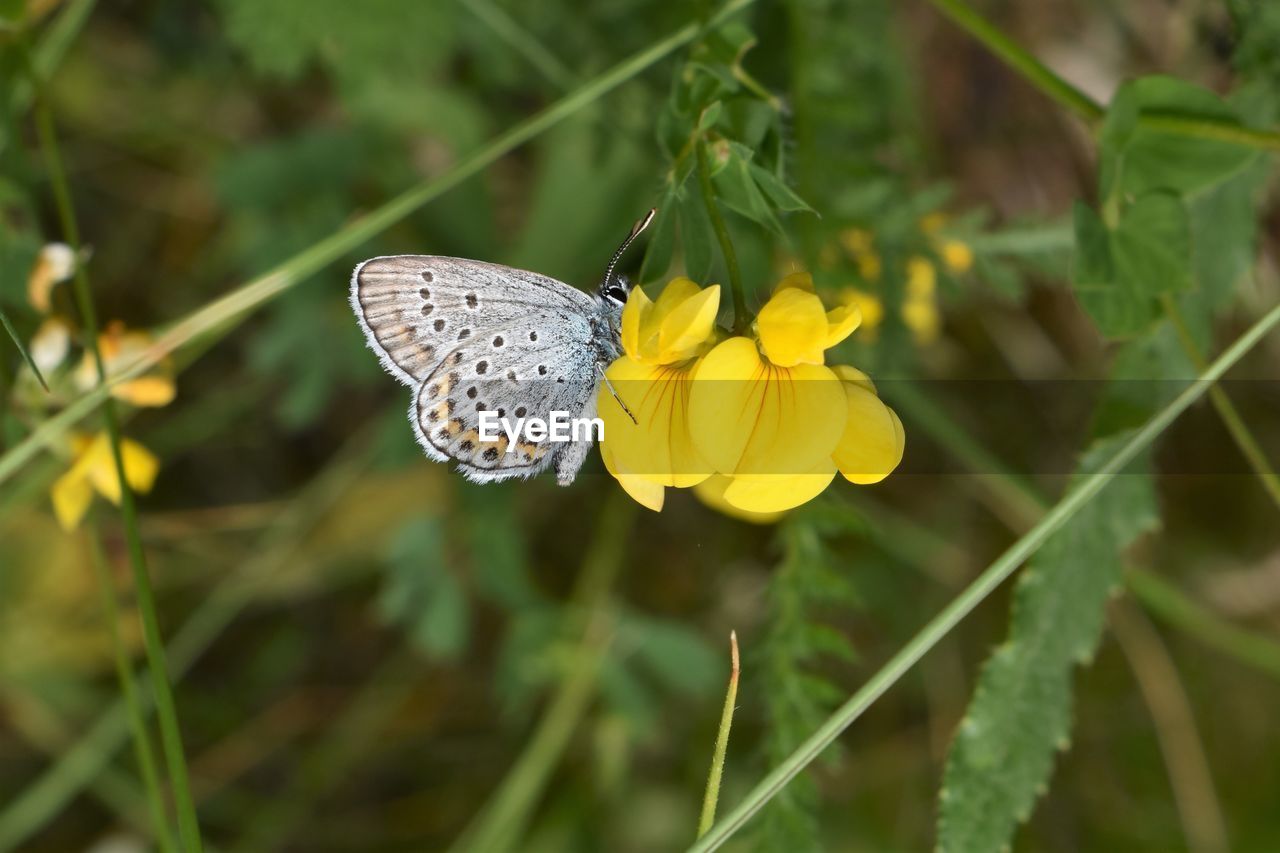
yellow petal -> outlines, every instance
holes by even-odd
[[[904,324],[913,332],[915,338],[918,343],[929,343],[938,337],[941,324],[941,317],[936,304],[932,299],[909,298],[902,307],[902,316]]]
[[[694,494],[706,505],[728,516],[754,524],[767,524],[774,523],[784,515],[784,511],[768,512],[754,512],[742,509],[728,502],[724,496],[726,489],[735,482],[734,478],[721,475],[715,475],[693,487]]]
[[[599,415],[605,424],[602,447],[607,447],[618,470],[661,486],[689,487],[711,475],[712,469],[697,448],[690,433],[688,412],[689,398],[694,386],[693,376],[696,365],[678,366],[642,364],[624,356],[609,367],[606,375],[621,399],[636,417],[634,423],[607,388],[601,390],[598,399]]]
[[[76,528],[86,513],[92,498],[92,488],[82,473],[73,468],[57,479],[51,487],[51,499],[57,521],[64,530],[70,531]]]
[[[672,363],[685,360],[697,354],[697,349],[713,337],[716,316],[719,309],[720,285],[713,285],[703,290],[698,290],[674,306],[662,317],[659,332],[659,350],[661,363]],[[662,297],[671,289],[670,284]]]
[[[75,268],[75,252],[65,243],[49,243],[42,248],[29,275],[27,286],[29,303],[40,313],[48,313],[51,307],[51,292],[55,285],[71,277]]]
[[[735,476],[725,490],[723,499],[730,505],[744,512],[755,513],[781,513],[799,506],[811,500],[825,490],[834,478],[836,471],[835,464],[828,460],[811,473],[803,474],[749,474]]]
[[[843,476],[850,481],[859,484],[871,484],[883,479],[896,468],[902,459],[905,443],[905,435],[895,413],[881,402],[875,394],[858,384],[846,383],[844,387],[848,403],[848,416],[843,433],[833,457]]]
[[[859,310],[862,319],[861,327],[865,333],[874,331],[882,321],[884,312],[883,304],[879,297],[873,294],[851,288],[847,288],[841,294],[842,303],[856,306]]]
[[[633,475],[619,472],[611,451],[606,444],[601,442],[601,456],[606,468],[627,494],[643,506],[655,512],[660,512],[664,506],[665,488],[650,481]]]
[[[653,309],[653,304],[641,287],[636,287],[631,290],[621,316],[621,341],[624,351],[630,357],[638,360],[642,357],[643,335],[643,327],[647,325],[645,321]]]
[[[659,323],[679,305],[701,292],[701,288],[689,278],[680,276],[671,280],[664,288],[655,304],[655,320]]]
[[[94,488],[111,502],[119,504],[121,497],[121,490],[108,437],[105,433],[100,433],[83,456],[87,475]],[[140,444],[128,439],[121,439],[121,450],[126,480],[133,492],[144,493],[150,491],[158,472],[159,464],[157,457]]]
[[[847,303],[827,312],[827,319],[828,325],[824,347],[830,348],[838,344],[850,335],[858,326],[862,320],[861,310],[856,305]]]
[[[162,375],[142,376],[115,386],[111,390],[112,396],[138,407],[161,407],[167,405],[173,400],[176,393],[176,386],[171,378]]]
[[[936,290],[936,272],[933,264],[923,257],[913,257],[908,262],[906,292],[908,297],[932,297]]]
[[[810,293],[816,294],[816,290],[812,276],[809,272],[802,271],[798,271],[789,274],[782,279],[774,289],[775,295],[787,289],[796,289]]]
[[[830,368],[842,382],[847,382],[861,387],[874,394],[877,393],[874,384],[868,375],[862,371],[848,365],[835,365]]]
[[[965,273],[973,266],[974,254],[968,245],[958,240],[947,240],[942,244],[941,253],[944,263],[950,272],[957,275]]]
[[[770,362],[781,367],[788,367],[803,363],[822,365],[828,326],[827,316],[821,301],[816,295],[798,287],[784,287],[780,287],[761,310],[757,319],[757,328],[762,347]]]
[[[698,367],[689,400],[689,425],[695,446],[716,471],[725,474],[786,474],[809,473],[829,457],[842,434],[848,409],[842,386],[834,373],[820,365],[798,365],[793,368],[779,368],[762,360],[752,340],[736,336],[721,343],[703,358]]]

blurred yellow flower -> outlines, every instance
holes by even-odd
[[[171,363],[166,358],[145,374],[112,387],[111,394],[118,399],[138,407],[159,407],[167,405],[174,399],[176,392]],[[114,321],[99,335],[98,342],[108,379],[132,362],[152,345],[152,338],[146,331],[128,329],[118,321]],[[86,351],[75,373],[75,384],[84,392],[98,385],[97,369],[92,353]]]
[[[715,321],[719,306],[720,287],[715,285],[702,289],[685,277],[670,281],[655,303],[639,288],[633,289],[621,318],[621,338],[624,354],[605,371],[609,384],[599,393],[599,415],[606,425],[600,451],[607,468],[635,500],[655,511],[661,509],[665,486],[690,487],[711,474],[711,469],[693,444],[688,425],[688,405],[693,373],[701,356],[715,340]],[[636,418],[634,423],[613,395],[615,390]]]
[[[41,314],[49,313],[52,305],[51,296],[54,286],[70,278],[74,273],[76,262],[75,251],[66,243],[49,243],[42,247],[29,274],[27,284],[28,301]]]
[[[71,437],[73,461],[67,472],[56,480],[51,489],[51,497],[56,517],[64,530],[71,530],[78,526],[88,509],[94,490],[118,506],[122,492],[108,435],[103,431],[93,437],[78,435]],[[133,491],[141,493],[149,492],[158,473],[159,460],[141,444],[128,439],[122,439],[121,446],[126,481]]]

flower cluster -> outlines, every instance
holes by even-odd
[[[907,258],[905,286],[900,310],[903,323],[912,333],[917,343],[926,344],[935,340],[940,332],[941,320],[937,297],[937,270],[932,260],[920,255]],[[942,233],[947,219],[941,214],[932,212],[920,221],[920,229],[929,240],[933,251],[950,275],[961,275],[972,267],[974,260],[973,250],[965,243]],[[843,232],[840,239],[841,247],[856,266],[862,278],[870,283],[878,282],[882,273],[882,261],[875,249],[872,235],[864,229],[852,228]],[[841,296],[845,302],[858,306],[864,317],[863,330],[874,331],[884,317],[884,306],[880,296],[866,290],[848,287]]]
[[[28,302],[44,318],[28,345],[32,360],[49,382],[48,395],[39,390],[33,373],[24,367],[14,388],[16,401],[34,420],[44,411],[98,385],[98,368],[92,353],[85,347],[77,359],[72,357],[75,332],[73,326],[55,310],[55,286],[72,277],[77,264],[84,262],[65,244],[51,243],[42,249],[28,277]],[[54,483],[50,493],[56,519],[66,531],[76,528],[88,510],[95,492],[117,505],[121,498],[121,485],[107,433],[101,431],[94,434],[70,433],[63,444],[53,449],[69,461],[67,469]],[[135,407],[161,407],[173,401],[176,389],[171,365],[165,360],[143,374],[111,386],[111,396]],[[144,331],[126,329],[120,322],[111,322],[96,340],[108,378],[120,372],[152,344],[152,338]],[[160,467],[157,457],[137,441],[121,440],[125,479],[134,492],[150,491]]]
[[[696,487],[709,502],[754,518],[791,509],[822,493],[838,472],[853,483],[875,483],[889,474],[901,460],[905,435],[896,414],[880,401],[867,375],[849,366],[825,366],[825,352],[849,336],[862,320],[857,306],[846,305],[827,311],[806,272],[784,277],[757,316],[750,335],[727,335],[715,327],[721,289],[715,285],[702,289],[685,277],[672,280],[654,302],[638,288],[633,291],[622,315],[622,355],[608,370],[609,387],[601,391],[599,411],[606,425],[601,450],[606,467],[632,497],[650,509],[661,510],[666,487]]]

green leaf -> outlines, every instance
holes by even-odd
[[[48,392],[49,388],[45,379],[32,357],[18,335],[10,320],[1,307],[0,309],[0,323],[4,328],[24,360],[46,392]]]
[[[776,209],[788,212],[803,212],[816,213],[812,207],[797,194],[780,178],[768,170],[752,162],[750,166],[750,172],[752,177]]]
[[[1100,139],[1102,197],[1107,198],[1116,193],[1139,195],[1153,190],[1166,189],[1181,193],[1192,193],[1225,180],[1247,166],[1259,156],[1255,149],[1235,143],[1174,132],[1142,123],[1141,117],[1156,115],[1190,121],[1201,120],[1240,125],[1236,111],[1212,92],[1175,78],[1156,75],[1132,80],[1122,86],[1109,106]]]
[[[1077,298],[1104,336],[1111,338],[1131,337],[1145,331],[1159,317],[1157,305],[1152,298],[1123,285],[1117,273],[1111,234],[1100,217],[1085,204],[1077,202],[1074,209],[1076,249],[1073,271],[1073,282]]]
[[[1136,473],[1118,477],[1045,543],[1016,586],[1009,638],[985,663],[973,700],[961,722],[947,760],[940,796],[939,851],[996,851],[1009,848],[1016,826],[1028,818],[1051,773],[1055,752],[1069,745],[1074,667],[1091,660],[1101,636],[1106,602],[1121,582],[1123,549],[1159,522],[1152,480],[1148,473]],[[1096,445],[1080,464],[1080,473],[1086,475],[1111,458],[1129,436],[1125,432]]]
[[[753,152],[738,143],[730,142],[728,148],[728,157],[723,166],[713,177],[713,183],[718,197],[727,208],[781,235],[783,230],[768,201],[757,185],[750,169],[750,162]]]
[[[679,224],[686,274],[696,282],[705,282],[709,280],[715,255],[716,240],[702,196],[697,187],[692,187],[680,193],[677,203]]]
[[[1166,192],[1152,192],[1140,197],[1124,211],[1111,240],[1116,274],[1122,287],[1141,295],[1153,296],[1190,287],[1191,246],[1188,214],[1180,199],[1174,194]]]

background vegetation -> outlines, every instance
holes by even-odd
[[[0,33],[0,309],[17,345],[0,339],[0,849],[423,850],[666,850],[693,844],[736,630],[743,660],[717,824],[701,845],[764,850],[1273,850],[1280,836],[1279,637],[1277,339],[1275,151],[1280,150],[1280,8],[1264,1],[983,3],[983,18],[957,0],[691,3],[449,2],[4,0]],[[784,271],[810,268],[828,300],[861,299],[867,321],[840,355],[871,374],[906,426],[904,467],[874,488],[843,485],[770,525],[728,518],[681,490],[658,516],[631,504],[595,458],[571,490],[548,479],[476,488],[420,456],[404,418],[405,395],[366,350],[345,298],[350,267],[376,253],[427,252],[502,261],[590,287],[632,220],[655,204],[661,213],[630,272],[649,285],[683,272],[704,283],[740,275],[752,309]],[[110,495],[118,460],[142,496],[96,497],[86,517],[56,520],[50,492]]]

